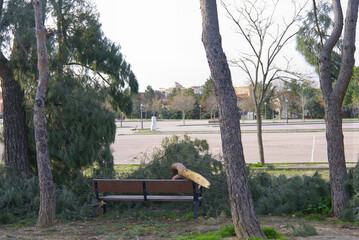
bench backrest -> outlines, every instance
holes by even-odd
[[[128,193],[143,193],[145,188],[146,193],[175,193],[194,194],[194,188],[196,193],[200,192],[198,184],[188,180],[164,180],[142,179],[93,179],[93,191],[98,193],[105,192]]]

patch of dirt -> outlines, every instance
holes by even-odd
[[[110,219],[101,215],[100,217],[86,221],[64,222],[57,222],[55,226],[45,229],[40,229],[34,226],[24,226],[18,227],[11,225],[0,226],[0,239],[77,239],[81,240],[110,239],[136,239],[140,240],[151,239],[176,239],[180,236],[196,232],[201,233],[216,231],[222,226],[232,224],[231,219],[225,218],[199,218],[196,220],[171,219],[166,217],[149,219]],[[301,218],[289,217],[268,216],[259,218],[263,227],[276,228],[279,233],[290,239],[328,239],[355,240],[359,239],[359,223],[352,224],[348,224],[332,219],[326,219],[322,221],[314,221]],[[317,231],[318,235],[307,237],[293,237],[291,225],[296,226],[301,222],[313,226]],[[227,238],[231,240],[236,238]]]

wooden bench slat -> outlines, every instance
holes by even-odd
[[[132,193],[143,193],[143,182],[146,182],[146,189],[147,193],[180,193],[193,194],[193,186],[191,181],[185,180],[162,180],[140,179],[93,179],[93,189],[95,192],[95,187],[94,183],[97,182],[98,191],[99,193],[104,192]],[[196,190],[198,193],[198,186]]]
[[[98,188],[98,192],[110,192],[129,193],[141,193],[143,189],[143,187],[142,182],[128,181],[124,182],[120,182],[120,184],[117,183],[119,182],[113,181],[97,181]]]
[[[147,195],[147,201],[194,201],[193,196],[175,196],[155,195]],[[143,195],[107,195],[99,198],[100,200],[109,201],[144,201],[144,199]],[[199,201],[201,201],[203,197],[199,197]]]
[[[193,194],[193,187],[192,182],[188,181],[182,181],[173,180],[169,181],[164,181],[166,182],[160,181],[152,181],[146,182],[146,189],[147,193],[180,193]]]

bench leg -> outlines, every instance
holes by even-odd
[[[195,201],[194,215],[194,219],[198,218],[197,217],[198,207],[199,204],[198,201]]]
[[[93,209],[92,213],[92,217],[95,217],[97,206],[94,206]]]
[[[107,213],[106,212],[106,204],[104,204],[103,207],[103,214]]]

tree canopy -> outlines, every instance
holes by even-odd
[[[110,169],[113,165],[110,143],[114,142],[116,129],[113,111],[121,111],[129,115],[132,109],[131,94],[138,92],[138,83],[129,63],[125,59],[121,52],[120,46],[114,43],[104,36],[99,20],[99,16],[93,5],[87,1],[79,0],[51,0],[43,2],[47,4],[45,15],[49,22],[47,29],[47,42],[49,58],[50,81],[46,98],[47,129],[49,136],[50,159],[55,170],[55,177],[63,174],[67,175],[78,170],[96,163],[102,168]],[[29,142],[28,146],[33,166],[35,168],[35,150],[32,119],[32,108],[35,94],[37,74],[36,67],[35,36],[33,15],[33,9],[24,0],[10,0],[5,4],[0,24],[1,42],[2,49],[10,51],[12,71],[15,80],[20,83],[26,95],[25,104],[27,114],[27,125],[29,129]],[[26,48],[25,54],[16,50]],[[19,47],[17,49],[14,43],[18,43]],[[16,41],[10,37],[15,36]],[[110,110],[107,106],[111,106]]]

